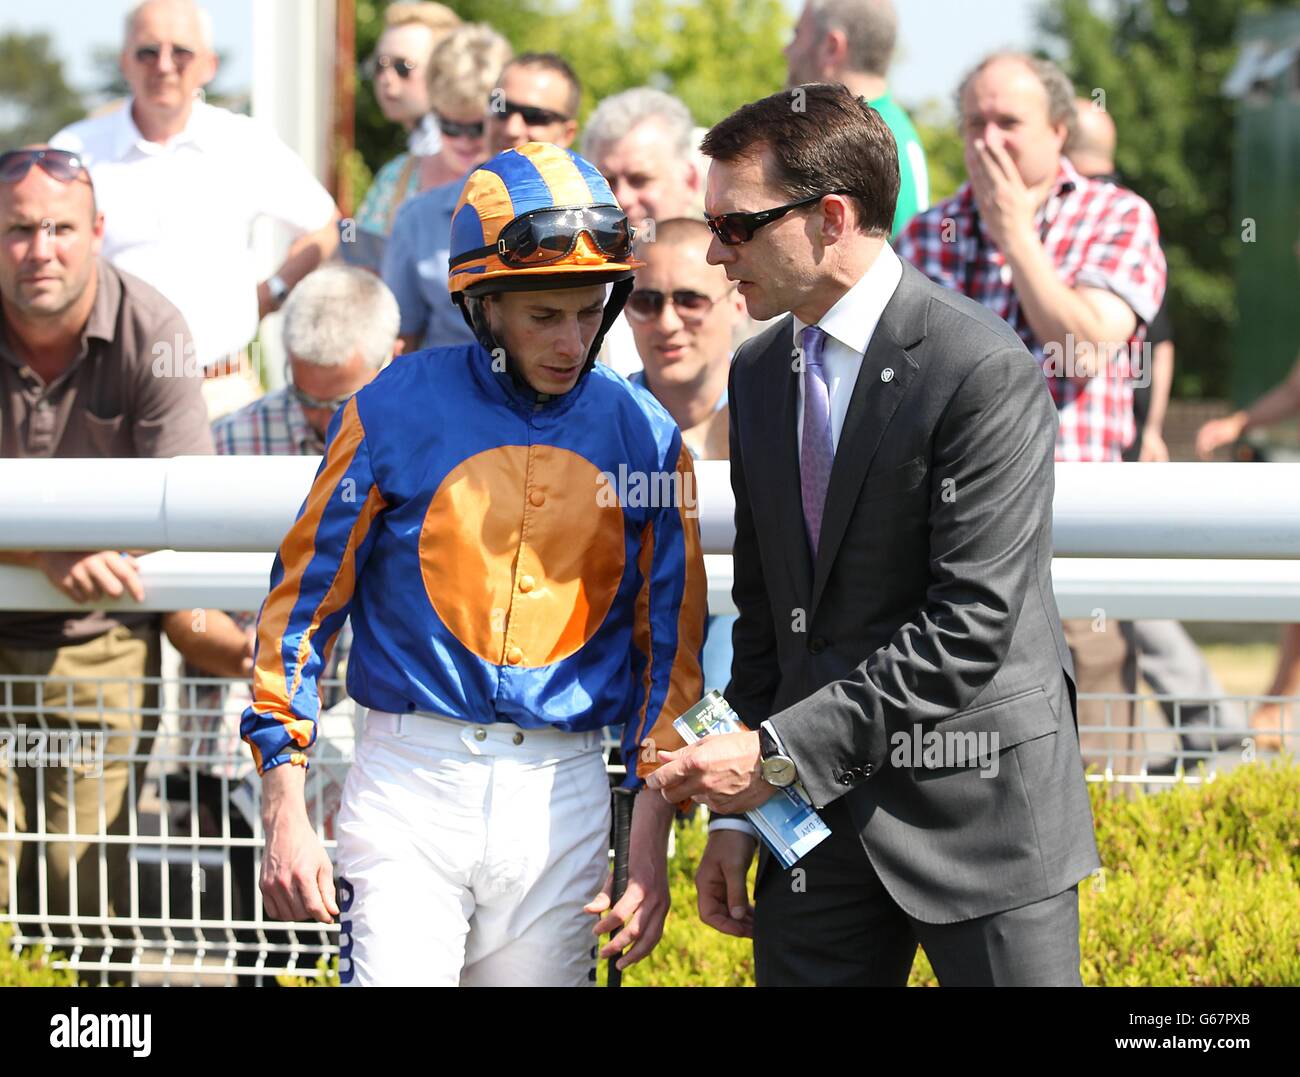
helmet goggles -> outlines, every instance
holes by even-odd
[[[502,228],[496,243],[463,252],[450,261],[450,267],[496,255],[505,266],[517,269],[533,268],[563,262],[573,254],[581,235],[586,234],[590,242],[608,259],[620,261],[630,256],[634,234],[622,209],[615,205],[586,205],[563,207],[545,207],[521,215]]]

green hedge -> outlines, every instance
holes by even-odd
[[[1124,786],[1090,783],[1102,871],[1080,884],[1082,976],[1085,985],[1300,985],[1300,765],[1245,765],[1202,785],[1178,786],[1154,795],[1127,796]],[[752,955],[748,941],[730,939],[698,923],[692,874],[705,840],[701,825],[680,828],[671,881],[673,907],[662,943],[648,959],[624,973],[625,985],[752,985]],[[918,951],[910,982],[921,987],[937,984],[924,952]]]
[[[1281,763],[1244,765],[1203,785],[1175,787],[1157,794],[1129,796],[1126,787],[1090,784],[1102,871],[1080,884],[1082,974],[1085,985],[1228,986],[1300,984],[1300,765]],[[678,827],[670,880],[672,905],[663,940],[650,957],[624,973],[624,985],[753,985],[751,944],[702,927],[696,913],[693,873],[706,839],[702,822]],[[5,925],[0,925],[0,985],[75,983],[73,974],[50,969],[32,956],[11,956]],[[918,952],[910,982],[921,987],[936,984],[924,952]],[[337,983],[336,971],[321,966],[327,984]],[[285,978],[282,983],[307,986],[315,981]],[[601,962],[599,978],[604,983],[607,963]]]
[[[32,948],[15,951],[11,941],[12,935],[12,925],[0,923],[0,987],[43,987],[76,986],[78,982],[76,973],[70,970],[52,968],[44,954]],[[62,954],[54,954],[56,959]]]

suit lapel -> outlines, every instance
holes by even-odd
[[[864,480],[890,422],[919,367],[907,350],[924,337],[928,297],[920,274],[905,262],[900,282],[880,318],[863,357],[832,467],[813,577],[810,615],[817,608]]]
[[[782,511],[778,517],[778,526],[794,593],[800,603],[806,606],[812,585],[810,554],[798,494],[801,487],[798,453],[796,418],[798,375],[793,362],[792,318],[787,315],[776,334],[773,343],[764,357],[765,408],[761,439],[767,447],[768,468],[756,475],[751,474],[749,482],[770,481],[772,491],[795,491],[795,511]]]

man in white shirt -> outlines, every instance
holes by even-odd
[[[90,171],[105,219],[104,256],[115,265],[151,283],[181,311],[193,335],[193,355],[170,356],[176,367],[198,364],[210,380],[204,391],[214,419],[257,396],[256,379],[244,351],[264,315],[278,308],[297,281],[330,256],[336,246],[338,213],[330,196],[301,161],[270,129],[252,119],[203,103],[200,89],[216,75],[210,19],[192,0],[146,0],[128,15],[120,68],[133,93],[128,102],[112,113],[78,122],[58,133],[50,144],[79,154]],[[267,279],[259,282],[250,242],[253,222],[264,215],[280,221],[298,235],[281,267]]]

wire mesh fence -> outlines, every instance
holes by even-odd
[[[263,850],[259,779],[237,727],[248,698],[246,685],[216,678],[162,677],[136,679],[142,706],[124,709],[104,701],[122,697],[105,680],[0,676],[0,922],[12,925],[11,945],[43,949],[90,984],[274,984],[277,974],[318,978],[318,963],[337,951],[338,925],[290,924],[267,919],[258,884]],[[1294,728],[1294,699],[1264,696],[1225,696],[1194,701],[1165,695],[1081,696],[1095,718],[1079,730],[1089,778],[1153,790],[1183,782],[1200,782],[1257,757],[1264,730],[1250,728],[1249,717],[1262,703],[1280,704],[1278,735]],[[332,856],[335,818],[352,755],[357,715],[339,680],[322,681],[324,709],[306,785],[307,815]]]

